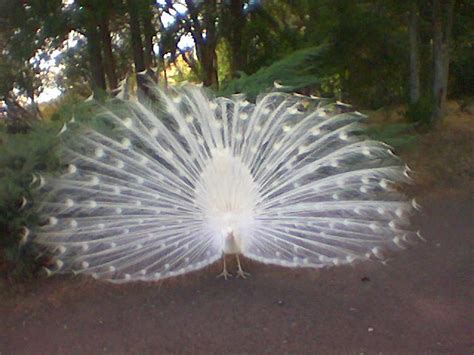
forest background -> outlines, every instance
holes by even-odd
[[[57,133],[65,122],[78,115],[87,116],[91,111],[81,102],[92,97],[99,101],[112,97],[125,88],[145,90],[150,79],[161,85],[173,85],[184,81],[199,82],[217,95],[244,93],[253,101],[260,92],[271,90],[276,83],[283,90],[321,96],[350,103],[358,110],[370,114],[370,134],[393,145],[418,171],[418,191],[432,191],[433,186],[452,190],[461,185],[464,192],[469,191],[474,177],[474,46],[474,0],[358,0],[50,0],[0,0],[0,272],[10,278],[34,271],[28,249],[17,247],[24,236],[23,225],[34,222],[36,215],[27,209],[20,212],[25,196],[29,196],[32,172],[57,170]]]

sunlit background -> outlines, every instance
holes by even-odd
[[[63,44],[63,48],[53,50],[49,53],[43,49],[39,49],[35,56],[31,59],[32,65],[37,65],[45,74],[49,78],[48,82],[44,87],[42,92],[38,95],[37,102],[42,103],[52,100],[60,96],[63,92],[54,84],[54,78],[61,74],[64,69],[64,64],[61,63],[61,57],[70,49],[76,46],[79,40],[85,40],[84,36],[72,29],[68,34],[68,38]],[[183,14],[186,13],[186,6],[181,3],[177,2],[169,12],[162,12],[159,14],[161,23],[166,27],[172,25],[176,20],[176,14],[179,13]],[[194,42],[190,34],[183,34],[180,38],[177,44],[181,50],[191,50],[194,46]],[[74,0],[62,0],[62,4],[65,9],[74,5]],[[159,47],[156,42],[153,48],[155,53],[159,53]],[[157,0],[157,4],[163,6],[166,2],[163,0]]]

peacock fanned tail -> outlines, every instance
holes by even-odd
[[[102,127],[92,127],[71,122],[63,134],[63,159],[69,165],[60,176],[38,177],[37,209],[44,222],[31,230],[32,240],[39,248],[54,254],[55,264],[48,271],[84,273],[116,282],[134,280],[158,280],[200,269],[216,261],[224,254],[237,253],[260,262],[291,267],[319,267],[344,264],[372,258],[383,259],[385,250],[404,248],[419,237],[410,227],[410,216],[417,205],[398,192],[397,185],[410,182],[408,169],[386,144],[363,137],[361,121],[366,117],[340,104],[326,104],[319,99],[276,92],[261,95],[253,105],[240,95],[229,98],[209,98],[201,88],[186,86],[165,91],[153,89],[160,99],[148,105],[136,100],[117,100],[108,108],[103,107],[97,117]]]

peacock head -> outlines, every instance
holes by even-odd
[[[222,250],[224,254],[242,254],[243,250],[242,240],[239,232],[235,230],[231,227],[227,227],[222,234],[223,238],[222,243]]]

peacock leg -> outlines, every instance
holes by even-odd
[[[224,277],[224,278],[226,281],[228,277],[232,277],[232,274],[227,271],[226,264],[226,256],[227,255],[223,254],[223,269],[222,273],[218,274],[217,277],[217,278]]]
[[[239,257],[239,254],[236,254],[237,263],[238,267],[238,271],[237,272],[236,277],[241,277],[246,280],[247,276],[250,276],[250,273],[243,271],[243,269],[242,269]]]

